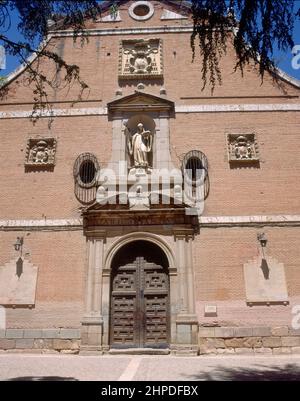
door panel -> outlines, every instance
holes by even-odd
[[[168,335],[167,330],[168,326],[167,317],[167,312],[168,308],[166,295],[146,295],[145,298],[145,313],[146,317],[145,338],[145,346],[154,347],[160,347],[167,346],[168,340]]]
[[[137,257],[134,263],[119,267],[115,273],[112,283],[111,310],[111,346],[114,348],[141,348],[145,347],[158,348],[164,348],[168,346],[169,338],[169,280],[167,272],[163,267],[153,263],[149,263],[142,257]]]
[[[136,342],[135,335],[134,323],[135,319],[136,301],[136,296],[123,296],[113,295],[112,314],[112,318],[113,338],[114,344],[119,345],[128,345],[132,344]]]

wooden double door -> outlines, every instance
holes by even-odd
[[[151,261],[151,255],[147,257],[138,256],[127,264],[116,266],[112,279],[111,306],[111,313],[110,342],[112,348],[167,348],[169,345],[169,281],[168,270],[164,267]]]

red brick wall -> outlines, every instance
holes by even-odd
[[[258,227],[256,228],[220,228],[214,229],[202,228],[193,245],[197,309],[200,322],[206,322],[217,321],[227,325],[268,324],[284,324],[291,325],[292,315],[291,309],[295,305],[300,304],[300,281],[299,277],[300,243],[299,227],[290,228],[286,227]],[[250,307],[246,305],[246,296],[243,267],[244,263],[252,260],[259,255],[257,236],[258,232],[265,232],[268,239],[266,254],[284,264],[287,288],[290,304],[289,306],[256,306]],[[218,318],[204,318],[204,305],[212,305],[218,305]]]
[[[85,275],[86,241],[81,231],[75,232],[12,232],[0,233],[0,265],[2,266],[9,261],[18,256],[12,247],[18,236],[24,236],[23,256],[38,268],[38,276],[35,308],[31,310],[25,308],[7,309],[7,326],[11,328],[33,327],[37,328],[66,327],[79,327],[83,312],[85,283]]]

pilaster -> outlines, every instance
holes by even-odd
[[[194,276],[192,258],[192,241],[194,237],[193,229],[174,229],[174,236],[176,247],[176,251],[178,263],[179,308],[176,320],[176,342],[171,345],[171,350],[173,354],[177,355],[198,355],[198,320],[195,311],[194,280]]]
[[[93,233],[87,233],[87,266],[86,289],[85,312],[82,321],[82,333],[81,352],[102,352],[103,334],[102,298],[102,282],[103,260],[105,240],[106,233],[101,231]]]

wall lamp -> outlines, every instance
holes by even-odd
[[[18,251],[22,251],[22,249],[24,241],[23,237],[17,237],[17,239],[14,245],[14,247],[15,251],[20,252]]]
[[[268,240],[267,241],[266,234],[264,233],[259,233],[257,236],[257,238],[260,243],[262,248],[265,248],[267,244]]]

